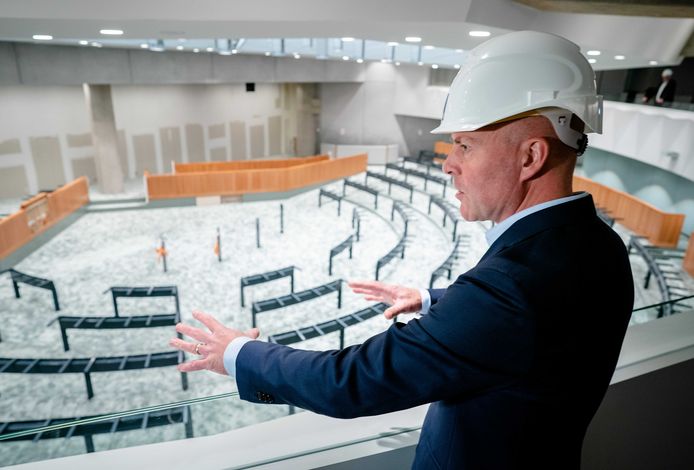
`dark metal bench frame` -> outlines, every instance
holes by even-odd
[[[117,299],[121,297],[173,297],[175,301],[175,311],[180,317],[180,310],[177,286],[161,286],[139,287],[132,287],[114,286],[103,292],[105,293],[111,291],[114,309],[114,316],[119,318]]]
[[[378,199],[379,191],[364,184],[363,184],[346,179],[343,182],[343,198],[346,194],[346,187],[349,186],[368,193],[373,195],[375,199],[374,200],[374,209],[378,209]]]
[[[252,305],[252,326],[256,328],[256,318],[258,314],[311,300],[335,292],[338,294],[337,301],[337,309],[341,308],[342,294],[342,278],[337,280],[299,292],[279,297],[272,298],[255,302]]]
[[[354,235],[350,235],[349,237],[339,244],[330,250],[329,261],[329,275],[332,276],[333,259],[336,255],[340,253],[346,249],[349,249],[349,259],[352,259]]]
[[[295,266],[291,266],[283,268],[277,270],[264,273],[251,275],[241,278],[240,283],[240,295],[241,307],[245,307],[245,300],[244,289],[247,287],[264,283],[279,279],[286,277],[290,277],[290,292],[294,293],[294,274]]]
[[[322,207],[322,198],[325,197],[337,201],[337,214],[339,218],[341,211],[341,206],[342,196],[327,190],[321,188],[319,191],[318,206],[319,208]]]
[[[368,182],[369,177],[375,178],[384,182],[388,184],[388,194],[391,194],[392,185],[396,185],[402,187],[410,192],[409,198],[409,202],[412,204],[414,187],[410,184],[406,182],[378,173],[367,171],[365,178],[365,186]]]

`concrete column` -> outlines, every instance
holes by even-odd
[[[84,83],[83,87],[88,110],[92,126],[93,145],[95,150],[95,162],[98,181],[101,191],[108,194],[124,192],[124,177],[120,162],[117,137],[110,85],[97,85]]]

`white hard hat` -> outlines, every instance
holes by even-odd
[[[574,149],[585,145],[583,134],[570,128],[571,114],[579,118],[585,125],[585,132],[602,133],[602,96],[597,96],[594,71],[576,44],[556,35],[531,31],[520,31],[507,34],[488,40],[471,50],[451,85],[440,125],[431,133],[440,134],[470,131],[520,115],[540,114],[549,118],[562,141]]]

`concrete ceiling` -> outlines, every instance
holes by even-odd
[[[483,29],[491,32],[492,36],[515,30],[531,29],[559,34],[579,44],[584,51],[595,49],[602,51],[594,66],[597,70],[649,66],[650,61],[657,61],[658,65],[671,65],[681,62],[683,49],[694,32],[691,0],[672,0],[664,3],[672,8],[660,10],[651,5],[650,10],[634,10],[633,4],[650,3],[645,0],[590,2],[554,0],[521,0],[527,5],[510,0],[354,0],[347,2],[319,0],[257,0],[253,1],[221,0],[61,0],[0,0],[0,41],[32,41],[33,34],[51,34],[55,43],[75,43],[79,40],[103,39],[98,30],[106,28],[121,29],[125,33],[119,38],[132,40],[226,38],[336,38],[347,36],[371,40],[404,42],[405,35],[423,37],[422,43],[444,48],[468,50],[486,39],[469,37],[468,31]],[[650,16],[633,16],[634,11],[647,11]],[[556,9],[568,6],[570,12]],[[625,56],[623,60],[613,59],[617,55]],[[597,6],[609,4],[597,11]],[[583,9],[575,13],[578,4]]]

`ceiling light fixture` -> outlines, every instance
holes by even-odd
[[[431,45],[428,45],[424,46],[424,49],[429,50],[433,50],[434,48],[435,47]]]
[[[650,60],[649,63],[649,65],[657,65],[658,63],[658,62],[654,60]]]
[[[356,62],[361,64],[362,63],[365,61],[361,58],[358,58],[356,61]]]
[[[81,45],[88,45],[89,43],[88,41],[84,40],[80,40],[79,43]]]
[[[409,36],[405,38],[406,43],[407,42],[414,43],[418,43],[422,41],[422,38],[420,37],[413,36]]]
[[[184,49],[182,45],[178,45],[177,47],[176,45],[176,49],[180,51]]]
[[[218,54],[228,56],[232,54],[232,52],[227,50],[223,50],[218,52],[220,53]]]
[[[598,50],[588,50],[586,54],[590,56],[598,56],[602,53]]]
[[[36,34],[31,37],[35,40],[52,40],[54,36],[50,35],[40,34]]]
[[[423,62],[421,61],[420,61],[416,64],[419,66],[423,66]]]
[[[353,37],[343,37],[340,39],[344,42],[352,42],[356,39]]]
[[[460,69],[460,64],[455,64],[454,67],[456,69]]]
[[[431,68],[433,69],[437,69],[440,67],[436,64],[432,64]]]
[[[348,61],[350,58],[349,56],[345,55],[346,56],[342,56],[342,60],[344,61]]]
[[[458,53],[462,53],[464,52],[463,49],[456,49],[455,52]]]
[[[91,46],[99,48],[103,47],[101,46],[103,45],[97,42],[93,42],[92,41]]]
[[[625,56],[623,55],[615,55],[614,58],[616,60],[625,60]]]
[[[263,54],[266,56],[270,56],[271,54],[271,52],[269,51],[267,51]]]
[[[396,61],[395,64],[396,66],[400,66],[400,62],[398,61]]]
[[[206,50],[208,52],[213,52],[214,48],[210,47],[207,47]]]
[[[492,34],[488,31],[470,31],[469,34],[469,36],[474,37],[487,37],[491,35]]]
[[[300,54],[296,53],[295,52],[293,56],[295,59],[299,59],[301,58]]]
[[[193,51],[195,53],[199,53],[200,51],[200,49],[196,48],[194,48]]]
[[[238,50],[236,49],[232,49],[231,52],[231,54],[237,54],[238,52]]]
[[[101,29],[100,32],[100,34],[105,35],[123,35],[123,30],[115,29]]]
[[[592,64],[596,63],[597,61],[596,59],[590,58],[592,59],[588,59],[588,62]]]
[[[399,43],[397,42],[391,41],[386,44],[391,47],[395,47],[399,45]]]
[[[144,49],[148,49],[149,47],[149,45],[145,43],[141,43],[143,44],[140,44],[140,48]]]

